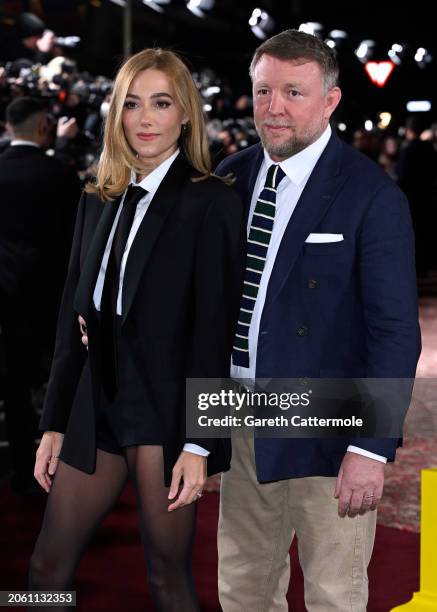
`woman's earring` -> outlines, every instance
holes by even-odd
[[[182,131],[184,134],[187,130],[187,123],[183,123],[182,126]]]

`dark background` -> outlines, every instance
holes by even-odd
[[[332,29],[344,29],[349,35],[338,50],[341,69],[341,81],[344,97],[336,116],[337,121],[347,121],[348,130],[362,127],[366,118],[376,121],[378,112],[387,111],[394,115],[393,128],[401,125],[406,115],[406,101],[426,99],[436,104],[436,60],[420,69],[413,58],[417,47],[425,47],[433,56],[435,49],[435,21],[432,2],[399,2],[392,0],[333,0],[329,2],[318,0],[218,0],[205,19],[200,19],[187,10],[185,0],[174,0],[159,14],[138,0],[133,0],[133,52],[148,46],[164,46],[180,52],[189,59],[193,70],[210,67],[228,84],[235,99],[242,93],[250,93],[248,66],[254,50],[261,42],[250,30],[248,20],[255,6],[265,10],[272,16],[276,24],[271,35],[289,27],[298,28],[302,22],[315,21],[324,25],[322,35],[324,39]],[[77,34],[82,38],[80,45],[67,54],[78,61],[79,69],[113,77],[122,58],[122,8],[109,0],[0,0],[0,14],[10,16],[24,10],[35,11],[58,36]],[[395,67],[384,88],[379,88],[371,83],[354,52],[362,39],[374,39],[377,44],[373,60],[388,59],[387,52],[393,43],[407,45],[402,65]],[[427,117],[430,123],[435,118],[433,107]]]

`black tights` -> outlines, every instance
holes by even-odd
[[[163,484],[163,455],[161,446],[137,446],[127,447],[125,457],[98,450],[96,469],[91,476],[60,461],[48,497],[42,527],[31,560],[29,574],[29,588],[35,590],[72,590],[76,569],[92,536],[119,496],[128,477],[133,480],[137,496],[141,534],[144,547],[149,586],[156,609],[163,612],[198,612],[199,608],[191,570],[191,550],[194,536],[196,515],[196,504],[191,504],[168,513],[168,489]],[[67,606],[50,610],[70,610]]]

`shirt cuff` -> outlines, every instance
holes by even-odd
[[[352,445],[349,445],[347,449],[348,452],[351,452],[367,457],[383,463],[387,463],[387,458],[383,456],[374,453]]]
[[[196,444],[190,443],[185,443],[183,449],[185,451],[189,452],[206,457],[211,453],[202,447]]]

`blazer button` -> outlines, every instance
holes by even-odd
[[[296,334],[301,337],[308,335],[308,328],[305,326],[301,326],[303,327],[298,328]]]
[[[317,284],[317,280],[311,279],[308,282],[308,287],[309,289],[313,289],[317,287],[318,283]]]

